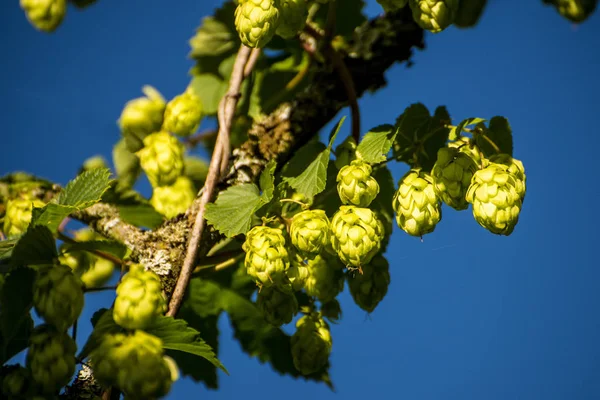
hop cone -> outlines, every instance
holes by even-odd
[[[290,256],[286,248],[286,241],[282,230],[263,226],[256,226],[247,233],[243,249],[246,253],[245,260],[245,265],[248,274],[258,282],[266,286],[283,283],[287,280],[286,273],[290,266]]]
[[[176,180],[173,185],[167,186],[160,186],[153,189],[152,197],[150,201],[151,205],[160,213],[168,218],[172,218],[186,211],[193,202],[196,195],[196,190],[192,181],[188,178],[184,176],[180,176]]]
[[[349,164],[356,159],[356,150],[357,146],[356,142],[352,136],[348,136],[335,150],[335,165],[337,169],[341,169]]]
[[[164,120],[162,130],[170,132],[180,136],[188,136],[194,133],[198,128],[203,116],[203,107],[201,99],[191,93],[187,92],[173,98],[167,105],[164,116]]]
[[[145,271],[142,265],[133,265],[128,272],[122,279],[116,290],[117,296],[114,303],[113,316],[115,322],[122,327],[129,329],[144,329],[151,325],[157,317],[165,313],[167,308],[166,299],[162,292],[160,279],[155,273],[149,270]]]
[[[123,391],[127,398],[136,399],[152,399],[162,397],[169,392],[172,382],[172,376],[169,366],[163,356],[162,341],[157,337],[136,329],[136,331],[130,335],[119,333],[105,336],[103,342],[90,355],[94,371],[95,378],[105,387],[116,386]]]
[[[257,307],[261,310],[266,321],[275,326],[280,326],[289,323],[297,312],[298,310],[298,303],[296,297],[289,286],[271,286],[269,287],[263,287],[260,291],[257,298]]]
[[[19,365],[14,366],[4,366],[0,372],[3,377],[0,377],[2,384],[0,389],[0,393],[7,399],[25,399],[29,388],[31,387],[31,379],[29,370]]]
[[[329,220],[323,210],[306,210],[295,215],[292,220],[290,228],[290,235],[292,244],[301,252],[311,254],[319,254],[325,246],[329,243]]]
[[[421,28],[428,30],[434,33],[439,33],[453,23],[458,8],[459,0],[409,0],[409,3],[412,10],[412,14],[414,19]]]
[[[339,172],[337,176],[337,188],[339,196],[343,204],[349,204],[361,207],[367,207],[375,198],[379,192],[379,185],[375,179],[371,175],[372,169],[370,165],[360,160],[353,160],[351,164],[343,167]]]
[[[550,1],[554,5],[562,16],[575,23],[580,23],[586,20],[594,11],[597,4],[597,0],[554,0]],[[544,2],[549,2],[548,0]]]
[[[307,0],[279,0],[280,19],[275,33],[284,38],[288,39],[293,37],[304,28],[308,14]]]
[[[289,269],[286,271],[286,275],[292,286],[292,290],[298,291],[302,290],[309,275],[308,267],[303,258],[296,255],[291,260]]]
[[[23,234],[27,230],[32,218],[32,211],[34,207],[44,207],[45,205],[42,201],[35,199],[30,199],[16,198],[11,200],[7,201],[4,219],[4,234],[9,237]]]
[[[486,5],[487,0],[460,0],[456,16],[454,22],[455,25],[462,28],[466,28],[475,26],[479,20]]]
[[[60,24],[66,15],[67,7],[67,0],[20,0],[20,6],[25,12],[28,20],[37,30],[48,32],[53,32]]]
[[[318,371],[327,364],[332,345],[332,340],[328,325],[323,319],[312,316],[304,316],[297,321],[296,330],[291,339],[291,351],[295,368],[304,375],[308,375]]]
[[[466,195],[467,201],[473,205],[473,215],[477,222],[483,227],[493,233],[503,235],[510,235],[518,221],[519,214],[522,206],[522,200],[518,190],[519,186],[518,179],[509,171],[509,167],[503,164],[490,163],[487,167],[476,172]]]
[[[373,312],[376,307],[387,293],[390,282],[389,265],[386,259],[382,256],[376,256],[371,263],[363,268],[363,274],[356,274],[353,276],[348,276],[348,281],[351,295],[358,306],[369,313]]]
[[[55,328],[49,325],[40,325],[35,330],[30,337],[26,361],[27,366],[30,370],[33,379],[44,393],[55,393],[69,382],[75,370],[75,354],[77,347],[74,341],[68,334],[59,331]]]
[[[243,44],[252,48],[262,48],[270,41],[276,32],[279,23],[280,15],[280,0],[240,0],[235,12],[235,25]]]
[[[146,97],[142,97],[131,100],[127,102],[118,121],[122,134],[130,151],[135,152],[141,149],[144,145],[143,141],[145,137],[153,133],[160,131],[163,121],[163,117],[166,105],[165,100],[159,92],[154,88],[150,86],[144,86],[142,90]]]
[[[519,160],[513,158],[507,154],[498,154],[490,157],[489,161],[493,163],[502,164],[508,167],[508,172],[515,178],[516,188],[517,192],[521,198],[522,201],[524,201],[526,190],[526,177],[524,168],[523,163]]]
[[[333,248],[343,263],[359,268],[363,265],[367,264],[380,249],[381,243],[384,236],[384,227],[373,211],[367,208],[361,208],[353,206],[341,206],[338,212],[333,216],[331,224],[331,243]]]
[[[455,148],[472,158],[478,166],[482,164],[482,160],[481,155],[477,147],[471,145],[473,140],[463,136],[458,139],[454,141],[448,143],[448,148]]]
[[[144,147],[138,153],[140,160],[141,166],[147,175],[153,187],[166,186],[174,184],[179,176],[183,175],[184,162],[183,158],[184,150],[183,145],[179,142],[177,138],[166,132],[152,133],[144,139]]]
[[[396,219],[398,226],[410,235],[419,236],[433,232],[437,223],[441,220],[441,204],[435,193],[433,185],[433,178],[428,174],[418,170],[412,169],[405,174],[399,183],[399,189],[395,194],[393,200],[393,207],[397,214]]]
[[[469,207],[465,198],[466,192],[470,184],[473,175],[477,169],[477,165],[473,159],[468,155],[459,151],[455,148],[448,148],[446,147],[439,150],[437,156],[437,160],[432,170],[432,175],[434,183],[434,189],[436,194],[444,203],[457,210],[463,210]]]
[[[305,290],[308,295],[316,297],[323,302],[327,302],[332,300],[343,290],[344,282],[342,271],[329,264],[329,262],[323,256],[319,255],[313,260],[309,260],[307,265],[309,274],[305,283]]]
[[[33,293],[33,303],[36,311],[47,323],[52,325],[60,331],[66,331],[66,329],[74,324],[83,309],[84,301],[83,291],[81,282],[72,272],[68,266],[60,265],[40,269],[34,284]]]
[[[388,12],[392,12],[400,9],[404,7],[405,7],[408,2],[408,0],[377,0],[378,3],[383,7],[384,11]]]

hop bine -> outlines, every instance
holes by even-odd
[[[257,305],[263,314],[266,321],[275,326],[280,326],[289,323],[297,313],[298,309],[298,303],[295,295],[289,286],[271,286],[261,288],[257,298]]]
[[[306,210],[295,215],[292,220],[290,227],[290,235],[292,244],[302,253],[315,255],[321,252],[329,243],[329,226],[330,222],[323,210]]]
[[[291,339],[291,348],[294,366],[299,371],[305,376],[318,371],[324,367],[328,361],[332,346],[332,340],[328,325],[323,319],[313,315],[308,315],[299,319],[296,325],[296,330]]]
[[[307,0],[279,0],[280,19],[275,33],[284,38],[289,39],[297,35],[304,27],[308,14]]]

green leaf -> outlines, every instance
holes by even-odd
[[[34,324],[33,320],[30,314],[28,312],[23,319],[15,324],[16,328],[13,335],[12,339],[6,340],[0,331],[0,365],[3,364],[19,353],[27,348],[29,344],[29,338],[33,330]]]
[[[467,127],[471,125],[476,125],[478,124],[486,121],[485,119],[472,117],[473,118],[468,118],[462,121],[455,127],[451,128],[449,135],[449,140],[452,141],[459,139],[461,136],[462,131]]]
[[[447,126],[450,124],[451,120],[450,116],[446,108],[442,106],[436,108],[434,115],[430,120],[427,132],[423,137],[423,150],[419,156],[419,163],[426,171],[430,171],[437,160],[437,156],[438,150],[446,145],[450,130]]]
[[[208,172],[208,166],[207,162],[203,159],[198,157],[192,156],[187,156],[184,160],[184,175],[190,179],[194,184],[197,190],[198,190],[203,186],[207,176]]]
[[[124,138],[121,138],[113,148],[112,154],[114,167],[116,172],[117,178],[122,185],[129,188],[133,186],[139,177],[141,170],[139,158],[133,153],[129,149]]]
[[[487,129],[481,123],[479,127],[483,128],[483,133],[474,135],[477,145],[486,157],[489,157],[495,154],[502,153],[508,154],[512,156],[513,152],[513,148],[512,129],[507,119],[500,116],[495,116],[489,121],[489,125]]]
[[[164,217],[159,213],[149,204],[140,204],[136,205],[119,205],[118,208],[120,217],[122,221],[139,227],[145,227],[149,229],[154,229],[161,225],[164,221]]]
[[[54,237],[52,233],[47,227],[41,226],[34,226],[30,225],[24,235],[20,237],[12,252],[11,263],[15,265],[25,265],[48,264],[52,264],[54,259],[58,256]]]
[[[105,168],[98,168],[84,172],[68,183],[64,190],[58,195],[57,204],[62,205],[75,207],[79,209],[86,208],[100,201],[103,195],[110,187],[110,179],[111,171]]]
[[[123,243],[112,240],[94,240],[92,241],[87,241],[83,242],[71,243],[66,247],[63,253],[75,252],[80,251],[86,251],[90,252],[95,251],[100,251],[114,256],[120,259],[124,259],[129,255],[130,251]]]
[[[54,203],[49,203],[41,208],[34,207],[32,211],[32,221],[30,225],[44,226],[54,233],[57,230],[61,222],[73,212],[77,210],[77,207],[61,205]]]
[[[222,311],[222,308],[219,295],[221,290],[219,285],[203,278],[194,278],[190,280],[181,310],[185,310],[186,314],[194,314],[201,317],[216,316]]]
[[[358,156],[368,163],[373,164],[383,162],[387,159],[387,155],[391,148],[398,131],[393,125],[385,124],[373,128],[365,135],[359,144],[356,151]]]
[[[2,292],[0,295],[0,332],[4,346],[8,346],[18,333],[19,329],[25,329],[20,325],[30,316],[30,312],[33,302],[33,286],[37,272],[29,268],[19,268],[11,271],[6,277]],[[6,347],[3,352],[6,354]]]
[[[216,56],[233,50],[236,46],[236,40],[238,36],[233,33],[228,25],[211,16],[204,18],[202,26],[197,29],[196,34],[189,42],[192,49],[189,55],[193,58],[204,56]]]
[[[84,346],[78,356],[78,358],[83,360],[88,357],[91,352],[99,346],[106,335],[124,332],[123,328],[116,324],[113,318],[113,308],[108,309],[101,309],[96,312],[91,319],[94,329],[88,338]]]
[[[221,99],[228,89],[228,83],[218,76],[210,73],[203,73],[193,77],[188,87],[190,91],[199,97],[203,105],[203,110],[206,115],[216,115],[219,103]]]
[[[171,317],[161,316],[157,320],[151,327],[147,329],[147,332],[156,336],[162,340],[164,349],[180,351],[196,355],[205,359],[228,374],[228,371],[216,357],[211,347],[200,337],[200,333],[194,329],[188,326],[187,322],[181,319],[175,319]]]
[[[342,1],[337,1],[335,5],[337,18],[336,19],[335,34],[338,35],[343,36],[348,39],[351,39],[355,29],[366,21],[366,17],[362,11],[365,5],[364,0],[346,0]],[[326,4],[321,6],[314,20],[322,27],[325,27],[325,23],[327,19],[328,5]]]
[[[226,236],[231,237],[245,233],[250,229],[253,214],[264,204],[257,186],[253,184],[244,184],[233,186],[219,193],[215,203],[209,203],[206,207],[205,217],[208,223],[216,228],[220,232]]]
[[[265,167],[260,176],[259,180],[260,188],[262,192],[261,197],[263,203],[266,204],[272,200],[275,187],[274,186],[274,174],[276,166],[275,160],[270,160]]]
[[[8,260],[12,255],[12,253],[17,242],[18,242],[18,238],[13,238],[15,239],[9,239],[1,241],[0,242],[0,262],[4,260]]]

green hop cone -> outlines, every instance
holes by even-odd
[[[371,175],[372,169],[370,165],[360,160],[354,160],[348,165],[340,169],[337,176],[337,190],[340,198],[343,204],[349,204],[361,207],[368,207],[378,194],[380,189],[378,183]]]
[[[467,28],[475,26],[479,20],[482,14],[488,0],[460,0],[457,12],[455,17],[454,24],[455,25],[461,28]]]
[[[297,256],[299,255],[294,255],[291,260],[289,269],[286,271],[286,275],[291,284],[293,290],[298,291],[302,290],[309,275],[309,272],[307,264],[303,257]]]
[[[94,371],[95,378],[106,387],[115,386],[124,392],[126,398],[142,400],[160,398],[169,392],[173,379],[171,369],[163,354],[162,341],[157,337],[137,329],[133,334],[125,334],[121,333],[105,335],[100,345],[90,353],[90,357]]]
[[[311,254],[319,254],[329,242],[329,220],[323,210],[306,210],[295,215],[292,220],[290,227],[290,235],[292,244],[302,253]]]
[[[117,296],[114,303],[113,316],[115,322],[122,327],[129,329],[144,329],[148,327],[155,321],[158,316],[162,315],[166,312],[167,306],[165,295],[162,293],[161,282],[158,276],[150,270],[146,271],[143,266],[136,264],[131,266],[129,272],[123,277],[116,290]]]
[[[248,274],[259,283],[266,286],[284,283],[287,281],[286,271],[290,268],[290,255],[287,249],[286,240],[282,230],[280,229],[263,226],[256,226],[249,231],[246,235],[246,239],[243,245],[243,249],[246,253],[245,260],[245,266]]]
[[[348,281],[351,295],[358,306],[369,313],[373,312],[376,307],[383,299],[387,293],[390,282],[389,265],[387,260],[383,256],[377,255],[371,262],[371,263],[363,268],[363,274],[355,274],[352,276],[348,276]]]
[[[377,0],[378,3],[383,7],[384,11],[389,12],[393,12],[402,8],[405,7],[408,2],[408,0]]]
[[[23,234],[27,230],[32,218],[32,211],[34,207],[40,208],[45,206],[44,202],[36,199],[14,198],[16,199],[9,200],[6,204],[6,209],[4,219],[4,234],[9,237]]]
[[[60,25],[66,14],[67,8],[67,0],[20,0],[20,6],[25,11],[28,21],[38,30],[46,32],[53,32]]]
[[[308,9],[307,0],[279,0],[280,19],[275,33],[284,38],[289,39],[293,37],[304,28],[308,14]]]
[[[356,142],[350,134],[335,150],[335,167],[339,170],[348,165],[356,159],[356,152],[357,146]]]
[[[324,320],[312,315],[308,315],[299,319],[296,325],[296,330],[291,339],[291,351],[295,368],[304,375],[308,375],[316,372],[322,369],[327,364],[332,346],[332,340],[328,325]]]
[[[515,179],[516,189],[522,201],[524,201],[526,192],[526,177],[524,168],[523,163],[519,160],[513,158],[507,154],[498,154],[489,158],[490,162],[498,164],[502,164],[508,167],[508,171]]]
[[[203,117],[203,106],[200,98],[189,92],[187,92],[180,95],[176,96],[167,104],[163,120],[162,130],[167,131],[180,136],[186,137],[194,133],[198,128]]]
[[[458,8],[459,0],[409,0],[409,2],[412,12],[413,17],[417,24],[422,28],[430,31],[433,33],[439,33],[453,23]]]
[[[502,164],[490,163],[487,167],[476,172],[473,177],[471,185],[468,190],[466,196],[467,201],[473,205],[473,213],[474,217],[479,224],[486,229],[495,234],[504,235],[508,236],[512,233],[517,223],[522,205],[522,199],[518,191],[519,186],[518,179],[509,170],[509,166]]]
[[[396,220],[399,227],[412,236],[421,236],[433,232],[437,224],[441,219],[442,215],[441,208],[441,203],[434,190],[433,179],[430,175],[422,171],[415,169],[411,169],[399,180],[399,188],[395,194],[393,200],[393,207],[396,213]]]
[[[184,165],[184,150],[183,146],[176,137],[166,132],[159,132],[148,135],[143,141],[145,146],[137,153],[140,159],[141,166],[153,187],[166,186],[172,185],[176,182],[177,178],[183,175]]]
[[[437,156],[437,160],[433,168],[431,173],[434,183],[434,189],[437,196],[445,203],[449,206],[457,210],[463,210],[468,208],[468,203],[465,198],[466,192],[470,185],[471,179],[478,167],[474,160],[468,155],[455,148],[444,147],[439,150]]]
[[[261,288],[257,298],[257,305],[263,314],[266,321],[275,326],[280,326],[289,323],[297,312],[298,310],[298,303],[295,295],[289,286],[270,286]]]
[[[280,0],[241,0],[238,5],[235,11],[235,25],[242,43],[248,47],[255,48],[262,48],[270,41],[276,32],[279,23],[280,15]]]
[[[28,391],[31,386],[31,378],[29,370],[19,365],[15,365],[13,366],[4,366],[0,372],[0,379],[1,383],[0,392],[6,399],[25,399]]]
[[[544,0],[544,2],[553,4],[561,15],[572,22],[576,23],[580,23],[586,20],[594,11],[597,5],[597,0]]]
[[[144,138],[153,133],[160,131],[163,121],[163,117],[166,106],[165,100],[159,92],[151,86],[146,85],[142,88],[142,92],[147,96],[134,99],[127,102],[122,111],[118,124],[120,128],[128,149],[132,152],[136,152],[144,147]]]
[[[367,208],[361,208],[354,206],[341,206],[337,213],[333,217],[331,223],[331,244],[333,249],[344,264],[358,268],[369,263],[373,256],[380,250],[381,242],[384,237],[384,226],[373,211]]]
[[[38,315],[48,323],[54,326],[60,331],[66,331],[68,327],[72,326],[80,315],[84,305],[84,297],[81,280],[76,277],[68,266],[62,265],[57,266],[45,267],[40,269],[37,274],[33,289],[33,304]]]
[[[75,354],[77,347],[72,338],[66,333],[59,331],[52,326],[45,324],[37,327],[30,337],[26,361],[27,366],[31,372],[32,378],[44,393],[52,394],[56,392],[70,381],[75,370]]]
[[[455,148],[462,152],[462,153],[466,154],[472,158],[478,166],[482,164],[481,154],[476,146],[474,146],[474,141],[465,136],[461,136],[461,137],[454,141],[449,142],[447,146],[450,148]]]
[[[156,187],[153,190],[152,197],[150,201],[151,205],[161,214],[168,218],[172,218],[186,211],[193,202],[196,196],[196,190],[192,181],[188,178],[184,176],[179,176],[173,185]]]
[[[337,295],[343,291],[344,283],[343,275],[342,271],[329,263],[327,259],[320,255],[312,260],[308,260],[307,266],[309,274],[305,282],[305,288],[306,292],[309,296],[313,296],[324,302],[332,301]]]

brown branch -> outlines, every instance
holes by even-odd
[[[360,139],[361,122],[360,111],[357,100],[357,96],[353,79],[344,61],[338,52],[333,47],[329,47],[328,51],[329,55],[344,86],[350,104],[352,119],[352,135],[356,143],[359,143]]]
[[[98,250],[84,250],[93,254],[98,257],[110,261],[115,264],[118,265],[124,264],[124,261],[108,253]],[[72,244],[81,243],[71,238],[63,233],[59,230],[57,234],[57,238],[62,241],[66,243]],[[65,251],[66,254],[70,251]]]
[[[219,107],[219,131],[217,137],[217,143],[211,161],[204,189],[200,200],[199,207],[191,233],[185,257],[175,288],[172,294],[167,315],[173,317],[177,314],[193,271],[195,262],[205,225],[204,215],[206,206],[212,198],[217,183],[221,176],[221,170],[224,158],[229,158],[228,145],[232,121],[240,94],[240,89],[245,73],[245,67],[249,60],[252,50],[242,44],[238,52],[231,76],[228,91],[221,101]]]

